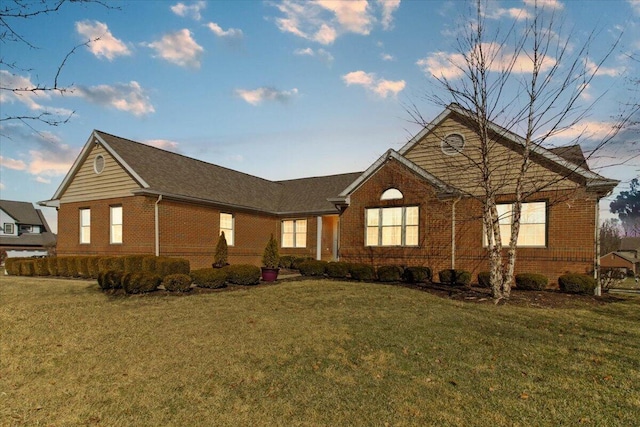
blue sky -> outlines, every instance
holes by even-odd
[[[74,46],[101,37],[69,56],[59,76],[58,85],[72,88],[69,92],[34,95],[0,92],[1,117],[47,112],[64,117],[74,111],[68,123],[56,127],[10,120],[0,121],[0,198],[34,202],[50,199],[94,128],[265,178],[277,180],[364,170],[389,148],[399,149],[419,128],[406,112],[407,105],[416,104],[425,119],[435,118],[443,108],[425,101],[424,95],[438,92],[432,74],[445,73],[456,47],[454,39],[464,25],[468,4],[460,1],[271,1],[127,1],[108,3],[120,7],[114,10],[94,4],[82,5],[64,4],[57,13],[12,22],[12,27],[36,48],[20,43],[3,42],[0,80],[5,87],[51,86],[60,63]],[[572,1],[551,0],[544,3],[545,11],[561,14],[577,45],[593,29],[599,31],[588,58],[596,58],[622,33],[621,42],[584,94],[584,105],[598,99],[592,112],[575,132],[586,130],[596,140],[622,102],[631,95],[626,76],[640,76],[640,62],[628,59],[640,51],[640,0]],[[617,190],[629,189],[628,181],[640,175],[638,134],[626,133],[623,140],[590,164],[599,173],[622,181]],[[486,12],[489,25],[505,28],[529,15],[533,0],[516,1],[490,1]],[[51,223],[55,221],[55,211],[44,209]],[[570,137],[570,132],[558,138],[557,146]],[[21,69],[7,67],[16,60]],[[606,211],[607,200],[600,203]]]

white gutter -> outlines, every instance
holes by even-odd
[[[158,205],[162,200],[163,196],[159,195],[154,207],[155,221],[155,256],[159,256],[160,249],[159,238],[159,210]]]

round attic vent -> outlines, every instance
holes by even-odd
[[[99,174],[103,172],[105,164],[105,160],[103,156],[99,154],[95,156],[94,161],[94,170],[96,174]]]
[[[448,155],[453,155],[462,152],[464,147],[465,143],[464,137],[459,134],[455,133],[447,136],[442,140],[441,144],[442,152]]]

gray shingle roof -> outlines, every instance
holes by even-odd
[[[581,148],[580,145],[574,145],[552,148],[550,148],[549,151],[561,157],[565,160],[583,168],[589,171],[589,168]]]
[[[0,236],[0,246],[29,247],[45,247],[51,245],[55,245],[57,240],[56,235],[50,232],[46,232],[42,233],[25,233],[18,236]]]
[[[345,174],[283,181],[271,181],[230,169],[174,153],[99,131],[95,131],[122,159],[138,175],[149,185],[143,192],[176,196],[224,205],[272,213],[337,212],[335,206],[326,199],[337,195],[353,181],[360,173]]]
[[[28,225],[44,225],[42,218],[32,204],[28,202],[4,200],[0,200],[0,208],[16,220],[16,223]]]

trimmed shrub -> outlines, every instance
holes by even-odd
[[[452,286],[464,286],[469,285],[471,279],[471,273],[467,271],[463,270],[456,269],[454,270],[450,269],[441,270],[438,274],[440,283]]]
[[[405,268],[402,276],[403,280],[409,283],[426,283],[431,282],[432,278],[432,270],[428,267],[408,267]]]
[[[69,277],[79,277],[78,261],[78,257],[74,256],[70,256],[72,257],[66,257],[67,269],[68,278]]]
[[[117,289],[122,288],[122,284],[124,272],[116,270],[101,270],[98,275],[98,284],[102,290],[112,289]]]
[[[89,256],[91,257],[87,257],[87,265],[88,277],[92,278],[97,279],[100,271],[99,268],[99,263],[100,257],[94,256]]]
[[[530,273],[520,273],[515,276],[515,283],[517,288],[523,290],[534,290],[538,291],[543,290],[547,287],[548,282],[548,278],[542,274]]]
[[[233,284],[240,285],[254,285],[260,283],[261,272],[260,268],[253,265],[243,264],[239,264],[237,265],[231,265],[225,268],[228,274],[228,282]]]
[[[124,257],[101,257],[98,262],[99,270],[102,271],[106,271],[111,270],[124,272]]]
[[[478,283],[479,287],[485,288],[489,288],[491,287],[490,278],[490,272],[484,271],[479,273],[478,274]]]
[[[352,279],[360,281],[370,281],[375,280],[375,271],[373,267],[369,265],[365,264],[355,263],[357,264],[351,264],[349,271]]]
[[[58,258],[56,257],[50,257],[48,258],[47,259],[47,266],[49,274],[49,275],[54,276],[58,276]]]
[[[148,255],[128,255],[122,257],[123,263],[124,272],[127,273],[143,272],[143,262],[144,258],[148,257]]]
[[[173,275],[168,275],[162,280],[162,284],[167,291],[176,292],[186,292],[191,290],[192,279],[191,276],[184,274],[175,274]]]
[[[47,265],[47,259],[45,258],[38,258],[34,260],[35,275],[40,276],[47,276],[50,274],[49,273]]]
[[[143,258],[142,265],[142,271],[150,273],[156,271],[156,262],[158,258],[159,257],[153,256],[147,256]]]
[[[57,260],[57,275],[61,277],[70,277],[69,262],[69,257],[58,257]]]
[[[90,278],[88,262],[91,257],[85,256],[81,256],[83,257],[77,257],[76,260],[76,264],[77,268],[78,276],[84,278]]]
[[[295,257],[292,262],[291,265],[291,269],[299,270],[299,267],[301,263],[314,260],[314,258],[310,257]]]
[[[280,268],[291,269],[295,257],[286,255],[280,257],[279,266]]]
[[[403,271],[401,267],[393,265],[387,265],[385,266],[379,266],[377,269],[377,276],[379,281],[384,282],[395,282],[400,281]]]
[[[328,263],[326,261],[316,260],[311,260],[300,263],[299,268],[300,274],[304,276],[323,276],[326,271],[326,267]]]
[[[187,259],[179,258],[161,257],[157,257],[155,261],[155,269],[154,273],[159,275],[163,277],[168,275],[177,274],[189,274],[190,270],[190,264]]]
[[[596,280],[591,276],[584,274],[579,274],[571,273],[563,275],[558,278],[559,287],[562,292],[571,293],[592,295],[597,285]]]
[[[34,276],[35,274],[35,261],[30,259],[23,259],[18,262],[19,268],[19,275],[24,276]]]
[[[142,273],[125,273],[122,279],[122,286],[126,293],[133,294],[151,292],[157,289],[157,287],[162,283],[162,277],[156,274]]]
[[[349,273],[349,264],[344,262],[329,262],[326,266],[326,273],[328,277],[335,278],[346,278]]]
[[[231,267],[226,267],[222,268],[211,268],[199,269],[191,271],[190,276],[194,284],[199,287],[214,289],[225,287],[228,276],[228,269]]]
[[[20,268],[19,261],[26,259],[27,258],[7,258],[5,261],[5,269],[8,274],[16,276],[20,275]]]

